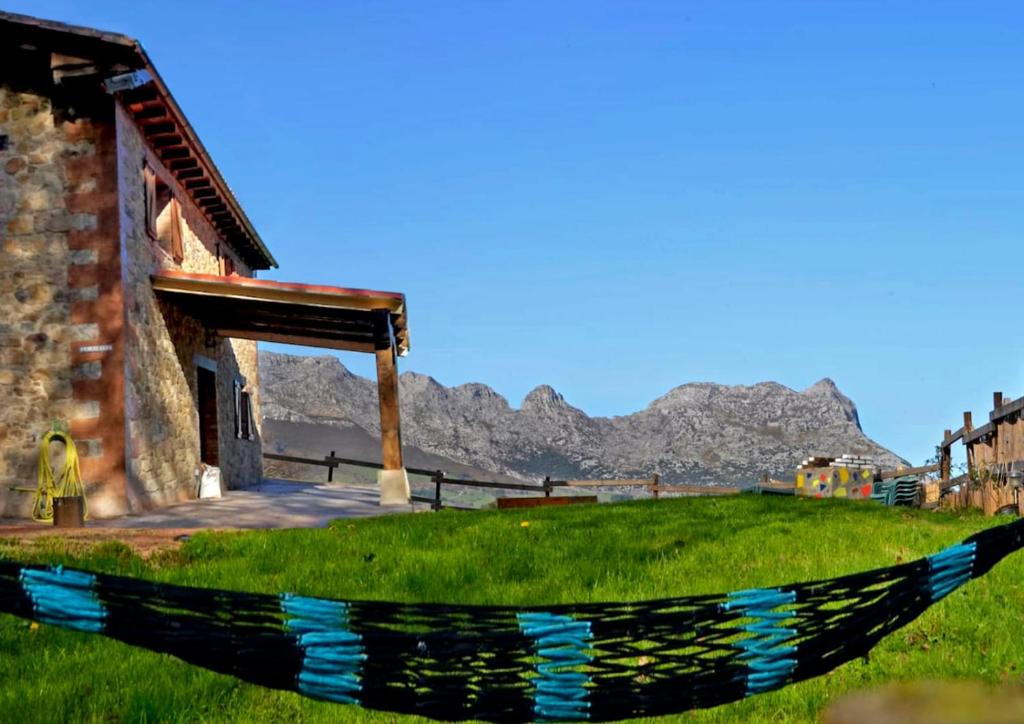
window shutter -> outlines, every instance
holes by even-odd
[[[171,242],[171,250],[172,256],[177,263],[181,263],[184,257],[183,251],[182,228],[181,209],[177,198],[172,198],[170,202],[171,208],[170,230]]]
[[[146,231],[152,236],[156,237],[156,220],[157,214],[156,205],[157,201],[156,196],[156,176],[153,170],[148,164],[143,164],[144,186],[144,195],[145,217]]]
[[[242,430],[241,407],[242,402],[241,397],[241,385],[237,379],[234,383],[234,398],[235,420],[235,435],[237,439],[242,439]]]
[[[253,414],[252,397],[251,393],[245,393],[245,401],[247,413],[247,440],[255,440],[256,436],[256,428],[255,419]]]

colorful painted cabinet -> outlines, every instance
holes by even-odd
[[[818,498],[834,497],[841,498],[870,499],[875,490],[874,474],[871,470],[842,467],[826,467],[822,468],[802,469],[797,471],[795,485],[795,494]]]

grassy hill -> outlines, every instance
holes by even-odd
[[[887,508],[861,502],[749,497],[663,500],[530,511],[445,512],[337,522],[328,529],[197,534],[180,549],[142,560],[120,542],[71,551],[58,538],[32,548],[0,541],[1,555],[23,560],[53,562],[189,585],[337,597],[503,604],[522,604],[637,599],[728,591],[839,575],[889,565],[932,553],[999,520]],[[267,690],[112,641],[0,616],[0,708],[6,721],[182,721],[414,721],[407,718],[307,700],[295,694]],[[731,705],[669,718],[687,722],[766,721],[815,721],[828,702],[842,693],[895,680],[974,678],[990,682],[1019,681],[1024,662],[1024,555],[1018,554],[930,609],[921,619],[884,640],[867,659],[849,663],[829,675]]]

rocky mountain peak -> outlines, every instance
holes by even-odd
[[[845,419],[854,424],[858,430],[862,429],[860,425],[858,411],[852,400],[842,393],[834,381],[827,377],[820,380],[804,390],[801,394],[811,397],[817,397],[840,410]]]
[[[399,377],[401,387],[416,388],[424,390],[428,390],[433,393],[446,393],[446,388],[430,375],[409,371],[401,373]]]
[[[837,385],[831,378],[825,377],[805,389],[804,393],[810,395],[835,396],[841,394]]]
[[[548,410],[554,408],[561,408],[568,407],[563,396],[550,386],[545,384],[536,387],[526,395],[521,405],[521,411],[538,410]]]
[[[272,368],[282,365],[292,368],[300,367],[312,374],[339,376],[350,378],[357,377],[336,357],[329,355],[304,356],[279,354],[261,351],[259,361],[262,368]]]

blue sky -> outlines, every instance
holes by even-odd
[[[173,13],[160,3],[7,1],[3,8],[127,33],[141,40],[282,266],[267,278],[403,291],[408,295],[412,351],[402,365],[448,384],[485,381],[517,404],[534,385],[548,382],[589,414],[627,414],[688,380],[743,384],[773,379],[799,390],[828,375],[858,404],[866,433],[913,461],[928,457],[943,428],[959,426],[962,410],[988,411],[993,390],[1024,395],[1020,318],[1024,168],[1021,7],[1016,3],[880,2],[355,2],[307,3],[177,2]],[[373,373],[369,358],[345,353],[343,361],[358,372]]]

